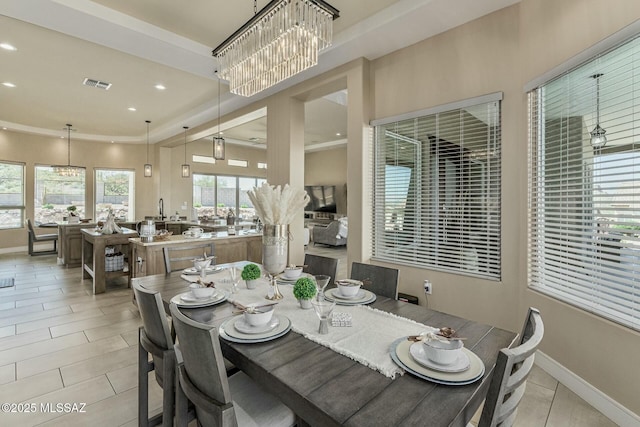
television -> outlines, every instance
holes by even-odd
[[[305,186],[305,190],[310,198],[309,204],[305,207],[305,211],[337,213],[337,209],[335,195],[335,186],[331,185],[315,185],[313,186]]]

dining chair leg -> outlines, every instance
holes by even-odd
[[[183,391],[179,381],[179,367],[175,373],[176,395],[176,427],[187,427],[189,421],[188,410],[188,399]]]
[[[166,356],[163,365],[163,418],[162,423],[164,427],[172,427],[174,419],[175,399],[175,392],[176,388],[175,377],[175,358],[171,356]]]
[[[148,377],[149,367],[148,352],[142,347],[140,339],[139,342],[138,379],[138,425],[142,427],[148,427]],[[141,328],[138,333],[141,334]]]

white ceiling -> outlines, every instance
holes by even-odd
[[[213,77],[216,63],[210,52],[253,15],[253,2],[249,0],[190,0],[186,2],[171,0],[3,0],[0,4],[0,43],[10,43],[19,50],[11,52],[0,48],[0,82],[11,82],[17,86],[12,88],[0,85],[0,125],[10,130],[63,137],[65,123],[73,124],[78,139],[139,143],[146,141],[146,119],[151,120],[151,142],[158,142],[183,133],[182,126],[196,127],[217,117],[217,80]],[[230,94],[223,83],[221,98],[222,114],[226,114],[285,88],[359,57],[373,59],[519,1],[516,0],[329,0],[340,12],[340,18],[334,22],[334,44],[320,55],[319,65],[251,98],[245,98]],[[346,138],[346,108],[334,97],[326,97],[307,104],[306,141],[308,145],[329,143]],[[266,119],[253,116],[245,125],[225,130],[225,138],[247,143],[259,143],[266,135]],[[112,88],[106,91],[81,85],[86,77],[113,83]],[[167,88],[161,92],[153,87],[161,83]],[[269,1],[259,0],[258,8],[265,6]]]

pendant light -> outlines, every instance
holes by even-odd
[[[66,124],[65,130],[67,130],[68,136],[68,161],[66,165],[53,165],[52,168],[54,172],[59,176],[64,177],[77,177],[83,173],[84,167],[72,166],[70,163],[70,134],[73,129],[71,124]]]
[[[597,149],[602,148],[606,145],[607,141],[606,135],[606,130],[600,126],[600,98],[599,83],[599,79],[603,74],[599,73],[590,77],[596,79],[596,125],[594,129],[590,132],[591,136],[590,140],[592,147]]]
[[[149,162],[149,126],[151,122],[152,121],[146,120],[145,122],[147,126],[147,143],[146,141],[147,147],[147,161],[145,165],[144,166],[144,177],[152,177],[152,166]]]
[[[221,114],[220,107],[221,109],[220,98],[221,87],[220,82],[220,76],[217,70],[215,72],[218,78],[218,129],[217,136],[214,136],[213,141],[213,156],[215,160],[225,160],[225,141],[220,132],[221,123],[220,120]]]
[[[181,167],[181,176],[184,178],[188,178],[190,175],[190,166],[187,162],[187,131],[189,127],[187,126],[183,126],[184,132],[184,152],[185,150],[184,163]]]

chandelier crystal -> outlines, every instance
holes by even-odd
[[[331,45],[332,39],[332,21],[339,16],[339,11],[322,0],[273,0],[224,42],[213,50],[213,55],[219,60],[220,76],[230,82],[230,92],[242,96],[249,97],[317,64],[319,51]]]
[[[70,165],[70,134],[73,129],[71,124],[66,124],[66,128],[64,128],[68,133],[68,160],[67,165],[52,165],[53,172],[62,177],[75,177],[80,176],[83,172],[85,168]]]

